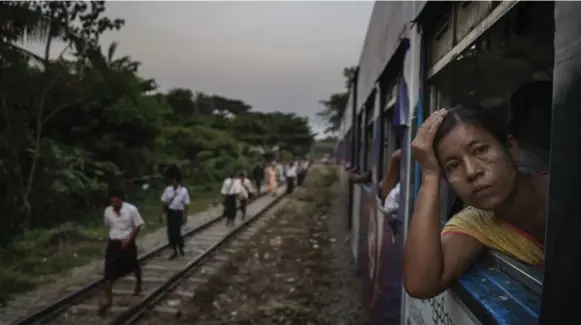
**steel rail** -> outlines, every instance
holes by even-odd
[[[94,289],[104,284],[104,278],[100,278],[89,283],[57,300],[49,305],[40,308],[30,314],[25,316],[10,323],[10,325],[32,325],[52,319],[60,314],[64,310],[73,305],[75,301],[83,298]],[[184,237],[190,237],[198,233],[216,223],[224,218],[223,216],[218,216],[190,230],[182,235]],[[169,241],[140,256],[138,262],[143,263],[161,252],[170,246]],[[252,198],[249,202],[249,204],[269,194],[267,193],[261,193],[261,194]]]
[[[135,324],[150,307],[156,304],[165,297],[167,293],[174,289],[182,280],[187,278],[191,275],[189,273],[194,267],[203,265],[203,261],[206,257],[214,252],[236,234],[257,220],[266,213],[273,207],[279,203],[287,194],[283,193],[277,197],[254,215],[237,226],[220,239],[198,255],[179,271],[175,273],[166,281],[146,296],[138,303],[122,313],[109,323],[109,325],[130,325]]]

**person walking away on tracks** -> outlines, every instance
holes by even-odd
[[[286,170],[286,184],[287,182],[286,193],[288,194],[292,194],[294,190],[295,180],[297,176],[297,167],[295,162],[291,162],[288,166]]]
[[[142,276],[141,269],[137,254],[137,248],[135,240],[140,231],[144,226],[144,222],[136,206],[123,201],[124,193],[120,190],[114,190],[110,192],[110,205],[104,210],[104,225],[109,228],[108,242],[105,253],[105,259],[104,276],[105,280],[104,289],[105,301],[100,304],[99,313],[102,314],[112,306],[112,290],[113,282],[131,272],[134,273],[136,280],[134,291],[134,295],[140,295],[142,288]]]
[[[254,190],[252,186],[252,182],[247,178],[246,172],[243,171],[239,173],[239,181],[242,188],[239,201],[240,201],[240,209],[242,213],[242,220],[245,220],[247,207],[249,201],[255,194]]]
[[[418,131],[412,145],[413,154],[422,166],[422,181],[404,248],[403,265],[403,279],[406,290],[412,297],[426,299],[434,297],[445,290],[467,270],[485,248],[496,250],[511,256],[525,263],[535,265],[542,264],[544,260],[545,217],[548,197],[548,177],[542,173],[523,173],[517,168],[516,159],[518,150],[517,141],[507,132],[506,123],[491,112],[481,108],[460,107],[449,110],[442,109],[429,116]],[[440,232],[439,191],[442,176],[467,207],[454,215]]]
[[[181,178],[180,173],[176,172],[170,176],[172,184],[170,186],[166,187],[161,197],[161,200],[163,204],[163,212],[165,212],[166,217],[167,237],[173,252],[169,257],[170,260],[175,259],[178,255],[178,248],[180,255],[184,256],[184,241],[181,232],[182,226],[187,222],[188,206],[190,203],[190,197],[187,188],[180,184]]]
[[[283,162],[278,162],[280,163],[276,163],[276,170],[278,181],[281,184],[285,182],[286,170],[286,164]]]
[[[256,194],[260,196],[263,181],[265,176],[265,171],[262,163],[260,162],[258,163],[257,163],[253,170],[252,175],[256,185]]]
[[[303,183],[306,177],[307,169],[307,167],[304,160],[302,160],[297,163],[298,176],[297,174],[297,186],[301,186]]]
[[[225,179],[222,185],[221,192],[224,200],[223,203],[224,208],[223,215],[226,219],[226,225],[229,227],[233,226],[235,219],[237,211],[237,200],[239,196],[242,192],[242,187],[239,179],[232,175]]]
[[[267,193],[271,193],[274,197],[276,195],[276,191],[275,191],[278,186],[277,181],[277,177],[276,164],[273,162],[271,166],[269,166],[266,170],[266,189]]]

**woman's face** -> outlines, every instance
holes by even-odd
[[[479,127],[459,122],[447,135],[442,138],[437,149],[442,170],[452,188],[461,199],[468,205],[485,210],[495,210],[508,199],[514,188],[517,171],[513,160],[516,154],[516,147],[512,144],[510,152],[489,132]]]

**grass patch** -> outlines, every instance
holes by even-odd
[[[83,265],[97,258],[103,257],[108,230],[103,224],[102,211],[90,213],[91,217],[82,223],[78,222],[68,222],[51,229],[33,229],[25,231],[19,238],[6,247],[0,250],[0,303],[5,302],[11,295],[29,290],[47,281],[47,276],[61,273],[75,267]],[[159,218],[161,209],[159,198],[151,195],[136,204],[146,224],[144,234],[150,233],[164,226]],[[214,192],[201,194],[194,196],[189,208],[190,214],[205,210],[217,200]]]

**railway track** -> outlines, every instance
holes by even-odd
[[[177,317],[180,313],[179,305],[184,301],[191,300],[196,287],[209,275],[214,273],[221,264],[226,262],[228,257],[228,247],[223,255],[215,253],[239,237],[243,240],[261,225],[261,216],[283,199],[283,189],[279,187],[277,198],[269,195],[259,197],[247,207],[247,220],[233,228],[226,227],[222,217],[216,217],[184,234],[186,243],[186,256],[170,261],[164,253],[167,244],[161,246],[140,257],[143,276],[143,290],[140,296],[133,296],[133,286],[135,280],[131,274],[119,279],[114,286],[114,304],[104,316],[97,316],[98,305],[102,295],[103,278],[96,275],[94,281],[82,287],[70,288],[71,293],[66,296],[20,320],[14,321],[10,325],[35,325],[39,324],[56,325],[80,324],[85,325],[123,325],[134,324],[146,313],[152,313],[158,317]]]

